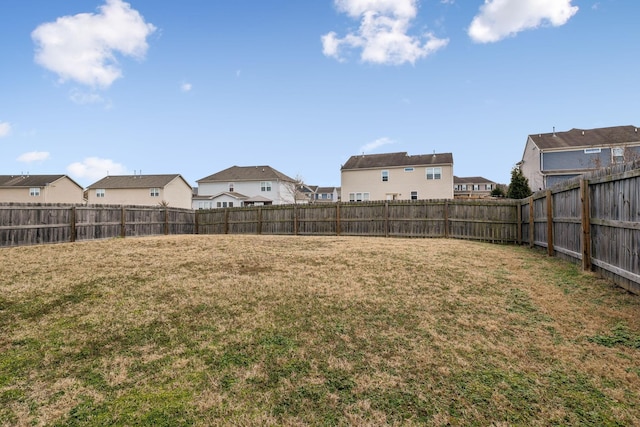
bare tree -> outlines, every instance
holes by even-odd
[[[307,186],[304,182],[304,179],[301,175],[297,174],[293,181],[287,181],[283,182],[286,194],[286,196],[282,198],[291,202],[289,203],[295,204],[300,203],[304,201],[308,203],[309,201],[309,190]]]

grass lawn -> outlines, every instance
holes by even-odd
[[[201,425],[497,425],[639,425],[640,421],[640,299],[567,263],[526,248],[442,239],[408,239],[260,236],[173,236],[0,249],[0,425],[7,425],[147,425],[152,426]]]

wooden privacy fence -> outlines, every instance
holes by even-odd
[[[596,272],[602,276],[609,278],[622,287],[640,295],[640,168],[640,161],[605,169],[565,183],[543,192],[539,192],[521,202],[520,210],[522,242],[527,243],[532,247],[545,247],[549,255],[580,262],[584,270]]]
[[[167,234],[194,234],[194,212],[190,210],[163,207],[92,205],[20,204],[0,204],[0,246],[17,246],[39,244],[69,242],[120,237],[143,236]]]
[[[379,202],[266,206],[196,211],[196,232],[200,234],[264,234],[309,235],[376,236],[383,237],[445,237],[486,241],[498,243],[517,243],[519,226],[517,214],[520,202],[511,200],[421,200],[417,201],[395,201]]]

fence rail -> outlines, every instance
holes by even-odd
[[[0,247],[77,241],[121,237],[173,234],[241,234],[320,235],[399,237],[440,237],[512,244],[523,244],[546,249],[548,254],[581,263],[584,270],[596,272],[632,292],[640,295],[640,161],[610,168],[565,183],[522,200],[435,200],[264,206],[192,211],[167,207],[0,204]]]

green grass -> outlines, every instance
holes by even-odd
[[[595,425],[635,425],[640,417],[640,301],[634,296],[570,265],[526,248],[449,240],[260,236],[174,236],[0,250],[0,425],[104,426],[307,425]]]

